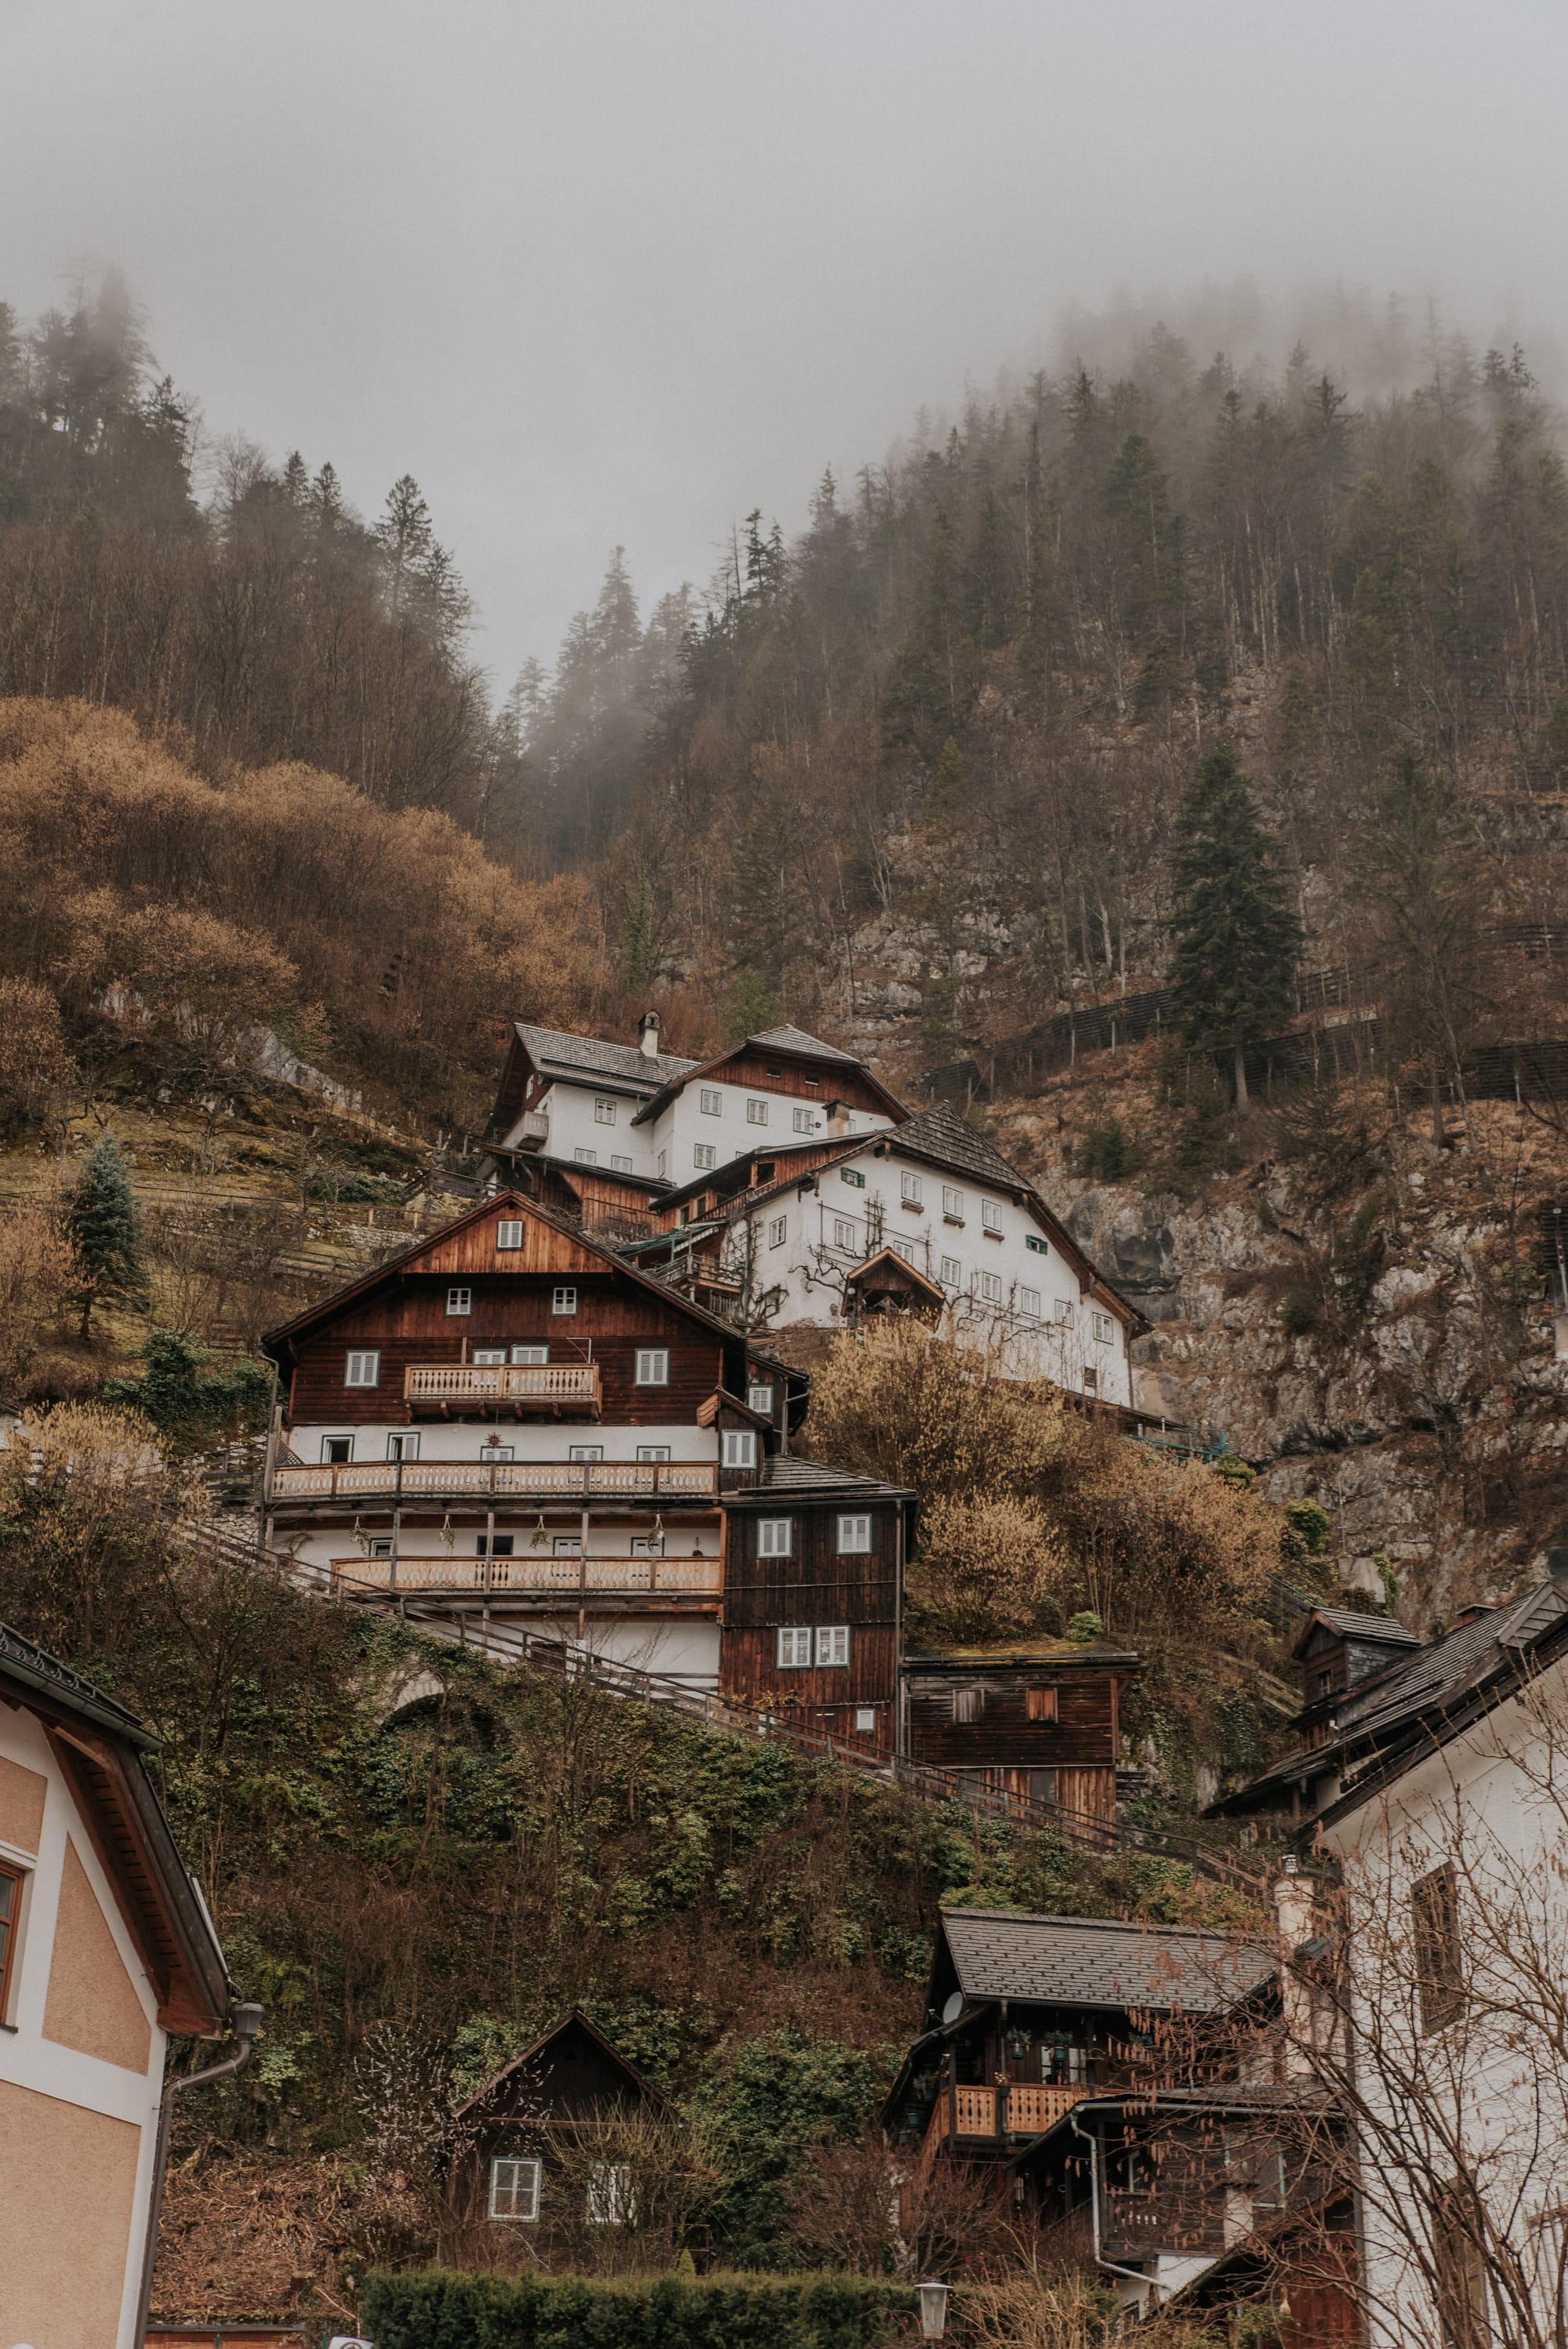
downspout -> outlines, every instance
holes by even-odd
[[[148,2324],[163,2190],[167,2168],[174,2098],[181,2092],[240,2074],[248,2064],[263,2019],[263,2006],[256,2001],[236,2001],[230,2011],[237,2047],[232,2054],[194,2073],[175,2077],[166,2084],[160,2107],[145,2250],[133,2342],[136,2349],[142,2349]]]
[[[1081,2127],[1075,2108],[1069,2107],[1067,2116],[1073,2131],[1088,2146],[1091,2185],[1091,2218],[1093,2258],[1098,2265],[1151,2289],[1155,2307],[1161,2305],[1158,2280],[1144,2271],[1121,2266],[1102,2257],[1099,2194],[1098,2138]]]

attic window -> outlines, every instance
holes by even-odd
[[[521,1249],[524,1244],[524,1226],[521,1220],[502,1219],[498,1223],[496,1246],[499,1252]]]
[[[1025,1239],[1026,1250],[1042,1254],[1048,1253],[1047,1242],[1037,1234],[1026,1234]]]
[[[803,1080],[804,1089],[814,1092],[820,1091],[820,1080],[815,1077],[807,1076]]]
[[[765,1073],[769,1078],[777,1079],[782,1079],[782,1069],[775,1067],[765,1068]]]

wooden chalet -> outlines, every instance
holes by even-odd
[[[563,2176],[559,2148],[569,2133],[590,2132],[640,2116],[668,2121],[674,2109],[581,2011],[574,2008],[464,2103],[454,2115],[449,2191],[457,2217],[499,2230],[530,2230],[531,2239],[564,2230],[581,2222],[613,2224],[631,2212],[635,2183],[607,2162],[570,2181]],[[565,2209],[562,2197],[582,2191],[586,2208]]]
[[[1120,1690],[1143,1669],[1138,1654],[1109,1643],[1041,1640],[907,1655],[901,1670],[905,1749],[913,1761],[950,1771],[989,1791],[1058,1806],[1072,1818],[1108,1826],[1115,1816]]]

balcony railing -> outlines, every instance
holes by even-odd
[[[571,1406],[598,1412],[601,1397],[600,1369],[596,1364],[499,1364],[411,1365],[405,1371],[404,1396],[412,1406],[444,1407],[458,1402],[550,1410]]]
[[[586,1558],[526,1555],[491,1559],[454,1557],[354,1557],[331,1561],[334,1592],[352,1596],[356,1588],[377,1596],[391,1590],[408,1593],[436,1589],[504,1595],[665,1595],[718,1598],[723,1590],[723,1561],[718,1556],[697,1557],[590,1556]]]
[[[1054,2127],[1073,2106],[1093,2092],[1083,2086],[1016,2083],[1002,2086],[961,2085],[941,2091],[928,2127],[934,2137],[995,2140],[1008,2137],[1036,2137]]]
[[[717,1491],[717,1472],[714,1463],[665,1462],[513,1462],[417,1460],[274,1467],[267,1495],[272,1499],[390,1496],[395,1499],[459,1495],[521,1497],[526,1500],[709,1496]]]

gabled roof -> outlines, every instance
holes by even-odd
[[[858,1068],[864,1065],[858,1056],[830,1045],[789,1022],[784,1022],[768,1030],[745,1038],[745,1044],[833,1061]]]
[[[669,2111],[668,2101],[632,2064],[579,2007],[573,2008],[518,2056],[514,2058],[453,2112],[454,2122],[485,2104],[504,2081],[537,2064],[555,2043],[569,2033],[579,2033],[593,2041],[604,2057],[624,2075],[637,2094],[663,2111]]]
[[[961,1174],[1031,1202],[1037,1197],[1034,1185],[1014,1167],[986,1140],[947,1105],[939,1103],[917,1113],[896,1130],[899,1150],[948,1172]]]
[[[181,1858],[146,1765],[145,1754],[159,1745],[135,1713],[7,1625],[0,1624],[0,1698],[32,1713],[43,1728],[155,1991],[160,2024],[173,2033],[211,2036],[222,2028],[232,1997],[227,1964],[204,1900]]]
[[[900,1274],[913,1284],[925,1290],[940,1304],[946,1305],[947,1294],[939,1283],[920,1270],[900,1250],[890,1244],[873,1252],[845,1275],[846,1286],[861,1283],[877,1266],[884,1266],[889,1269],[896,1268]]]
[[[1419,1647],[1419,1637],[1392,1618],[1344,1609],[1315,1608],[1303,1626],[1291,1652],[1299,1661],[1314,1630],[1325,1627],[1335,1638],[1346,1638],[1394,1649]]]
[[[1274,1961],[1262,1947],[1231,1935],[1137,1922],[975,1909],[944,1909],[940,1927],[964,1997],[969,2004],[1001,1999],[1109,2011],[1209,2012],[1252,1993],[1274,1975]]]
[[[668,1054],[647,1055],[638,1045],[628,1045],[555,1030],[519,1021],[513,1029],[542,1076],[570,1080],[614,1079],[649,1093],[696,1066],[696,1061]]]
[[[702,1063],[684,1063],[654,1098],[636,1112],[632,1123],[639,1124],[654,1121],[676,1092],[695,1078],[709,1074],[750,1048],[777,1052],[853,1071],[872,1093],[882,1101],[889,1115],[897,1123],[908,1117],[906,1108],[879,1080],[865,1062],[854,1055],[827,1044],[789,1023],[784,1024],[731,1045]]]
[[[431,1257],[454,1235],[476,1221],[502,1212],[541,1223],[599,1268],[623,1277],[729,1344],[744,1346],[745,1335],[664,1282],[636,1270],[612,1244],[602,1242],[567,1224],[525,1195],[513,1191],[500,1191],[466,1212],[261,1338],[260,1350],[270,1359],[280,1361],[293,1341],[405,1272],[419,1270],[419,1258]]]
[[[779,1453],[767,1456],[756,1485],[734,1490],[726,1496],[728,1502],[773,1498],[785,1495],[826,1499],[836,1495],[856,1500],[913,1500],[913,1492],[855,1473],[829,1466],[791,1454]]]

